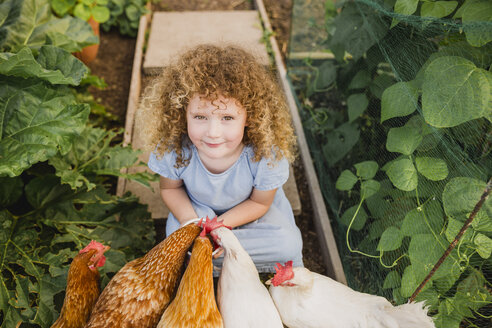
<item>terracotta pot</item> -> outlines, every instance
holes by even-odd
[[[95,44],[83,48],[80,52],[77,52],[73,53],[76,57],[86,64],[87,64],[93,61],[96,57],[98,52],[99,44]],[[99,37],[100,33],[99,32],[99,23],[96,21],[91,17],[88,21],[93,30],[95,35]]]

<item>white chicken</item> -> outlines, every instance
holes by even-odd
[[[267,289],[261,282],[259,278],[258,272],[251,258],[241,245],[239,241],[232,231],[215,218],[211,221],[206,222],[205,228],[219,245],[224,249],[225,253],[221,272],[219,277],[217,293],[217,300],[220,312],[222,316],[225,328],[270,328],[283,327],[280,316],[269,294]]]
[[[266,283],[271,285],[269,290],[284,324],[290,328],[329,328],[333,327],[358,328],[434,328],[435,326],[422,303],[409,303],[397,306],[393,306],[390,302],[383,297],[358,292],[328,277],[312,272],[302,267],[292,268],[292,261],[288,261],[284,266],[277,262],[276,275]]]

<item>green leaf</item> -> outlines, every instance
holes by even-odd
[[[359,117],[366,109],[369,103],[369,102],[365,94],[354,94],[349,96],[347,100],[348,112],[349,122],[352,122]]]
[[[419,2],[419,0],[397,0],[395,4],[394,9],[395,13],[397,13],[405,15],[409,15],[414,14],[416,10]]]
[[[424,233],[431,233],[433,232],[437,234],[441,231],[444,224],[443,210],[442,210],[440,202],[436,200],[432,200],[424,205],[413,209],[406,214],[401,227],[401,233],[405,236],[411,236]]]
[[[12,178],[6,177],[0,177],[0,207],[6,207],[10,205],[15,203],[21,196],[23,192],[23,187],[24,185],[22,179],[19,177]],[[1,243],[1,238],[0,241]]]
[[[357,124],[346,122],[338,127],[332,131],[326,134],[326,143],[323,147],[323,153],[328,162],[330,166],[334,165],[336,163],[346,155],[359,140],[360,133]]]
[[[405,126],[397,128],[392,128],[389,130],[386,145],[386,149],[391,152],[398,152],[405,155],[411,155],[420,144],[423,138],[421,129],[410,124],[406,124]]]
[[[411,82],[399,82],[387,88],[384,91],[381,98],[381,123],[389,119],[396,117],[400,117],[408,115],[414,112],[417,107],[418,101],[418,91]]]
[[[425,157],[416,157],[415,161],[417,169],[420,173],[428,179],[434,181],[440,181],[445,179],[448,175],[448,170],[447,165],[445,161],[439,158]]]
[[[461,221],[466,220],[468,214],[472,212],[475,206],[479,201],[486,187],[486,183],[482,181],[475,179],[463,177],[457,177],[449,181],[445,186],[442,197],[444,209],[446,215]],[[491,213],[492,203],[489,198],[483,205],[481,210],[485,213]]]
[[[376,161],[364,161],[353,165],[356,169],[356,172],[357,176],[361,177],[361,178],[366,180],[371,179],[375,176],[379,167]]]
[[[85,21],[88,21],[91,17],[92,13],[91,12],[91,8],[84,4],[80,2],[74,6],[73,15]]]
[[[472,62],[460,57],[450,56],[437,58],[431,62],[425,71],[424,78],[422,98],[422,108],[425,121],[431,125],[437,127],[452,127],[468,121],[485,116],[489,105],[490,87],[485,71],[476,67]]]
[[[39,51],[39,55],[36,61],[30,48],[24,47],[17,54],[4,53],[0,53],[0,73],[9,76],[14,76],[26,78],[36,77],[54,84],[65,84],[78,85],[83,77],[88,71],[86,66],[66,51],[60,48],[52,46],[42,46]]]
[[[487,215],[486,211],[479,211],[472,222],[472,226],[475,231],[492,232],[492,216]]]
[[[461,221],[456,220],[452,218],[449,218],[448,221],[445,233],[446,238],[451,244],[455,238],[456,237],[463,226],[463,222]],[[470,242],[472,238],[473,233],[472,229],[468,228],[463,235],[460,240],[462,242]]]
[[[492,250],[492,239],[491,239],[485,235],[480,233],[478,233],[473,240],[475,245],[477,246],[477,252],[482,258],[486,259],[490,257]]]
[[[363,228],[366,221],[368,217],[366,212],[365,212],[364,208],[361,207],[354,220],[351,227],[351,230],[359,231]],[[346,210],[340,219],[340,222],[347,226],[348,227],[354,216],[356,212],[357,208],[357,206],[352,206]]]
[[[463,10],[462,19],[467,40],[472,46],[480,47],[492,41],[492,29],[489,27],[485,27],[485,24],[476,24],[479,23],[492,22],[492,4],[488,1],[480,1],[468,6]]]
[[[61,177],[61,182],[69,184],[73,190],[84,185],[90,190],[94,188],[95,184],[89,180],[91,176],[102,175],[108,175],[125,177],[127,179],[136,181],[144,185],[149,186],[149,181],[155,181],[154,176],[146,172],[125,173],[121,173],[121,168],[127,168],[135,164],[138,160],[139,151],[135,151],[129,147],[123,147],[120,145],[112,145],[114,138],[119,134],[116,132],[103,130],[98,128],[86,127],[79,137],[74,143],[70,151],[65,155],[59,154],[49,160],[50,164],[55,167],[57,176]]]
[[[336,182],[336,188],[339,190],[351,190],[355,184],[358,180],[356,176],[350,171],[348,170],[343,170]]]
[[[0,50],[5,51],[16,52],[22,47],[26,46],[36,49],[45,44],[50,39],[52,45],[59,46],[68,51],[79,51],[82,47],[99,42],[97,37],[95,36],[90,25],[86,22],[70,16],[66,16],[60,19],[55,17],[51,11],[49,0],[26,0],[22,1],[14,1],[6,2],[2,5],[8,5],[5,9],[9,14],[8,18],[0,26]]]
[[[376,98],[381,99],[384,91],[395,83],[394,79],[392,76],[383,73],[383,74],[378,75],[370,85],[369,88],[371,92]]]
[[[417,187],[418,183],[418,179],[417,172],[411,160],[407,159],[402,159],[397,161],[396,161],[391,165],[386,173],[390,179],[394,186],[401,190],[408,191],[412,191]]]
[[[349,90],[356,89],[364,89],[369,86],[372,80],[370,73],[366,70],[361,70],[356,73],[356,74],[351,81],[348,87]]]
[[[400,287],[401,283],[401,277],[399,273],[395,270],[388,272],[383,284],[383,289],[395,288]]]
[[[412,236],[408,250],[408,254],[415,271],[417,271],[419,276],[426,276],[431,270],[444,253],[449,244],[442,236],[436,236],[432,234],[420,234]],[[455,249],[444,261],[436,272],[431,280],[442,278],[448,275],[453,277],[453,279],[457,279],[461,273],[458,266],[455,264],[456,252]]]
[[[356,4],[351,2],[347,2],[340,14],[334,19],[335,32],[331,41],[330,48],[334,48],[341,45],[353,56],[354,60],[358,60],[372,46],[386,35],[388,28],[387,23],[383,20],[369,7],[361,3]]]
[[[437,1],[433,2],[423,2],[421,9],[421,17],[431,17],[440,18],[445,17],[449,15],[454,11],[458,4],[458,1]]]
[[[403,236],[400,231],[397,227],[389,226],[383,233],[377,247],[377,250],[382,251],[390,251],[398,249],[401,245],[402,244]]]
[[[380,188],[380,183],[377,181],[371,179],[371,180],[362,181],[361,186],[361,198],[366,199],[370,197],[378,192]]]
[[[71,92],[65,87],[50,87],[41,82],[14,78],[8,78],[0,76],[0,118],[4,119],[0,123],[0,176],[7,175],[13,177],[18,175],[35,163],[47,160],[59,151],[66,153],[71,146],[71,142],[82,130],[88,117],[90,110],[89,106],[85,104],[74,105],[75,100]]]
[[[92,8],[91,12],[92,16],[96,22],[103,23],[107,21],[110,17],[110,12],[108,8],[103,6],[96,6]]]
[[[125,8],[125,15],[132,21],[138,20],[140,17],[140,12],[136,6],[134,5],[129,5],[129,6]]]
[[[59,16],[63,16],[75,5],[76,1],[77,0],[51,0],[51,5],[53,9],[54,12]]]
[[[416,270],[414,265],[410,265],[405,268],[402,276],[401,285],[401,295],[404,297],[410,297],[425,277],[425,275],[420,270]]]

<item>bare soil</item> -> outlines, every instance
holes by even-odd
[[[102,77],[109,86],[103,90],[91,88],[91,92],[98,102],[107,107],[109,111],[118,117],[122,127],[124,126],[135,46],[136,40],[128,37],[122,36],[115,29],[108,32],[101,31],[99,54],[95,61],[89,64],[92,74]],[[299,158],[294,164],[295,177],[297,183],[302,206],[302,213],[296,217],[296,222],[302,233],[304,245],[303,249],[304,263],[306,267],[315,272],[326,274],[326,270],[324,266],[317,235],[313,222],[313,212],[307,182],[301,160]],[[254,10],[252,0],[244,0],[163,0],[158,3],[152,5],[152,11],[216,10]],[[271,21],[272,26],[283,55],[287,54],[288,48],[292,0],[281,1],[275,0],[265,0],[264,2]],[[162,222],[156,222],[157,239],[163,239]]]

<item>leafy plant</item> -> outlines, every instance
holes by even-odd
[[[62,17],[67,14],[69,14],[79,18],[85,21],[87,21],[92,17],[96,22],[103,23],[107,21],[110,17],[110,12],[106,5],[107,5],[109,0],[50,0],[52,9],[58,16]]]
[[[380,288],[391,291],[395,303],[406,302],[436,263],[460,230],[480,198],[492,173],[490,169],[492,132],[492,75],[490,2],[478,0],[433,2],[413,0],[381,1],[358,0],[342,3],[340,13],[335,16],[332,9],[326,27],[330,35],[326,42],[335,56],[335,61],[315,62],[305,61],[308,70],[292,69],[291,74],[306,80],[304,88],[299,88],[299,97],[309,114],[303,114],[311,140],[316,141],[321,149],[312,150],[332,171],[337,171],[336,188],[341,191],[342,202],[336,202],[333,190],[325,188],[325,195],[335,215],[343,209],[337,221],[345,229],[343,242],[351,253],[378,260],[381,265],[379,275],[386,277]],[[484,316],[480,311],[492,303],[490,274],[492,245],[492,204],[487,200],[458,244],[416,298],[427,301],[438,327],[458,327],[463,320],[470,324]],[[345,98],[346,112],[335,111],[327,100],[335,88]],[[351,124],[360,136],[353,144],[346,141],[354,139],[349,132],[340,129]],[[345,147],[328,147],[335,141],[344,143]],[[338,128],[340,135],[331,134]]]
[[[115,141],[121,131],[113,131],[95,127],[89,123],[90,105],[80,102],[74,89],[82,83],[95,83],[101,85],[101,81],[87,75],[89,69],[69,53],[93,42],[94,37],[88,24],[71,16],[56,19],[51,12],[48,0],[31,0],[17,1],[7,0],[0,3],[1,13],[8,13],[0,23],[0,33],[3,37],[0,41],[0,228],[0,327],[17,327],[21,324],[37,327],[49,327],[57,317],[61,308],[69,263],[79,249],[93,239],[111,245],[102,274],[103,287],[122,265],[147,251],[154,244],[154,234],[149,213],[132,195],[118,197],[110,194],[116,176],[133,179],[145,185],[154,177],[147,174],[121,174],[120,169],[136,164],[139,154]]]
[[[140,19],[141,16],[149,12],[146,6],[148,0],[109,0],[108,5],[107,5],[110,11],[110,19],[102,25],[103,30],[109,31],[112,26],[117,26],[121,34],[135,37],[137,33]]]

